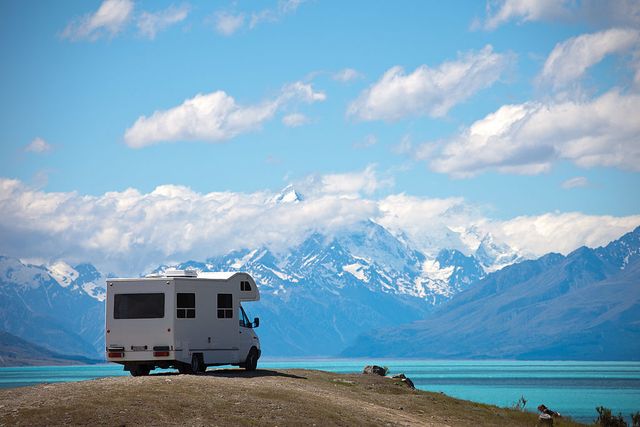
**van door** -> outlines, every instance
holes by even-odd
[[[235,314],[234,304],[236,303],[233,293],[217,293],[216,298],[217,306],[211,345],[212,351],[211,357],[207,357],[206,363],[232,364],[239,363],[239,344],[238,333],[239,327],[238,320]]]
[[[245,361],[250,349],[253,345],[254,340],[253,338],[254,334],[251,327],[252,325],[247,316],[244,310],[240,304],[238,306],[239,330],[239,357],[241,362]]]

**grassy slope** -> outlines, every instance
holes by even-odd
[[[346,375],[310,370],[257,371],[251,374],[240,370],[216,370],[199,376],[168,374],[145,377],[117,377],[82,382],[53,384],[0,390],[0,425],[60,425],[64,424],[115,425],[265,425],[390,425],[513,426],[530,426],[535,424],[537,415],[459,400],[441,394],[411,390],[401,382],[381,377],[368,375]],[[577,425],[564,420],[555,425]]]

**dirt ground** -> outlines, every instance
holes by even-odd
[[[53,425],[107,425],[111,426],[148,425],[232,426],[239,425],[258,425],[281,426],[297,425],[318,426],[388,425],[415,426],[532,426],[536,424],[537,415],[450,398],[442,394],[412,390],[400,381],[372,375],[347,375],[311,370],[259,370],[252,372],[234,369],[210,370],[200,375],[159,374],[146,377],[117,377],[79,382],[51,384],[0,390],[0,425],[48,426]],[[579,425],[561,419],[555,426],[568,426]]]

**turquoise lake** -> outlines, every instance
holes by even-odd
[[[360,372],[366,364],[376,364],[389,367],[391,373],[406,373],[419,389],[440,392],[459,398],[502,406],[510,406],[522,396],[528,400],[527,409],[534,410],[540,403],[582,422],[592,422],[596,417],[595,406],[607,406],[615,413],[621,412],[628,419],[631,412],[640,411],[640,362],[508,361],[454,361],[374,359],[267,359],[260,361],[259,368],[270,369],[298,368],[323,370],[340,373]],[[43,383],[77,381],[113,376],[128,375],[120,365],[98,365],[0,368],[0,387],[16,387]]]

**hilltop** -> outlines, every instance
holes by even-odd
[[[29,387],[0,390],[0,425],[67,425],[71,424],[102,425],[341,425],[488,426],[494,425],[529,426],[535,424],[537,415],[455,399],[442,394],[412,390],[400,381],[372,375],[340,374],[309,370],[284,370],[280,371],[260,370],[254,372],[232,369],[210,371],[203,375],[158,374],[145,377],[117,377],[73,383],[48,384]],[[565,421],[555,425],[578,425]]]

